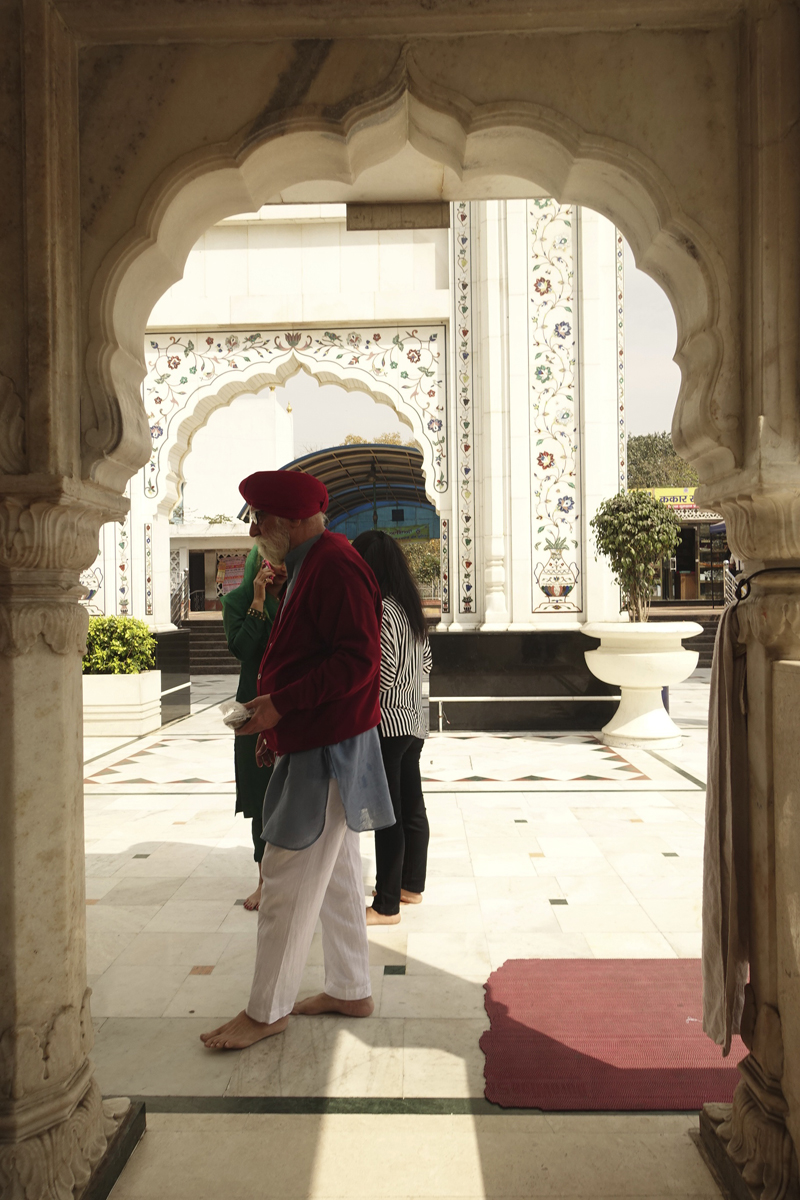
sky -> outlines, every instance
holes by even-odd
[[[625,243],[625,301],[626,411],[629,435],[669,430],[680,384],[680,370],[672,360],[676,348],[677,328],[671,305],[658,284],[636,268],[631,250]],[[338,443],[349,433],[357,433],[369,439],[387,432],[399,432],[403,441],[411,437],[411,431],[388,406],[375,404],[366,394],[350,392],[332,385],[319,386],[313,378],[301,371],[275,392],[276,398],[285,407],[290,401],[293,409],[295,457]]]
[[[624,277],[624,297],[626,388],[626,412],[629,435],[670,430],[680,384],[680,369],[671,359],[676,349],[677,329],[674,314],[666,295],[655,281],[637,269],[629,246],[625,242]]]

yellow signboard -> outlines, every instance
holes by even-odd
[[[646,488],[630,489],[634,491],[643,491],[648,493],[660,502],[674,508],[681,508],[694,507],[695,487],[685,487],[683,488]]]

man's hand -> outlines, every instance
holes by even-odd
[[[287,570],[284,564],[270,566],[270,570],[272,574],[272,578],[267,581],[266,590],[273,598],[277,598],[286,583],[287,575]]]
[[[245,707],[253,714],[248,721],[236,729],[236,735],[245,735],[257,733],[273,728],[281,720],[281,715],[273,704],[270,695],[257,697],[245,703]]]

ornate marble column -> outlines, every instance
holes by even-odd
[[[11,1200],[69,1200],[85,1186],[117,1122],[104,1108],[88,1055],[93,1043],[85,960],[85,906],[83,876],[81,660],[88,617],[79,604],[79,575],[96,558],[100,523],[123,516],[122,497],[82,478],[78,277],[78,132],[74,114],[76,48],[56,13],[43,2],[25,5],[9,4],[0,6],[4,85],[0,101],[4,143],[0,153],[0,201],[5,233],[0,251],[0,531],[0,1195]]]
[[[88,1056],[93,1041],[85,960],[85,904],[83,864],[81,655],[85,649],[87,614],[77,601],[82,594],[78,574],[95,558],[99,525],[109,516],[108,500],[68,481],[21,475],[0,477],[0,803],[0,1195],[22,1200],[70,1200],[87,1182],[117,1124],[111,1108],[105,1111]],[[3,445],[2,466],[25,465],[22,436],[15,445]]]

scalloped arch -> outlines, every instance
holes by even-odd
[[[121,492],[128,478],[148,459],[149,437],[139,390],[144,373],[143,346],[146,321],[156,301],[181,275],[189,251],[203,231],[221,218],[278,200],[285,189],[311,181],[345,186],[360,198],[407,148],[440,166],[436,191],[418,195],[419,199],[473,199],[541,195],[588,206],[614,221],[631,244],[637,263],[663,287],[675,311],[678,331],[677,361],[683,379],[672,428],[677,450],[696,465],[704,484],[727,475],[741,458],[738,382],[733,341],[733,301],[725,267],[710,234],[682,213],[674,188],[650,160],[627,144],[586,132],[554,110],[526,104],[498,102],[478,107],[417,77],[411,55],[404,52],[391,76],[376,95],[354,97],[335,120],[313,106],[276,114],[263,128],[244,130],[228,144],[203,149],[184,157],[153,183],[135,225],[108,255],[91,288],[89,310],[90,341],[86,361],[89,395],[84,421],[84,474]]]
[[[315,363],[300,359],[293,353],[271,370],[267,369],[264,363],[257,363],[238,374],[236,379],[220,386],[198,389],[198,398],[178,422],[175,440],[167,454],[166,495],[157,507],[165,515],[169,515],[179,498],[181,484],[184,480],[183,465],[190,452],[193,436],[206,425],[215,410],[230,405],[237,397],[273,386],[281,386],[301,371],[316,379],[319,386],[334,385],[349,391],[358,391],[368,395],[377,403],[390,406],[415,435],[417,445],[423,455],[423,470],[428,498],[437,509],[441,498],[434,490],[431,481],[435,478],[432,445],[421,432],[421,414],[407,403],[401,392],[388,383],[378,386],[368,386],[363,378],[336,363],[327,362]]]

